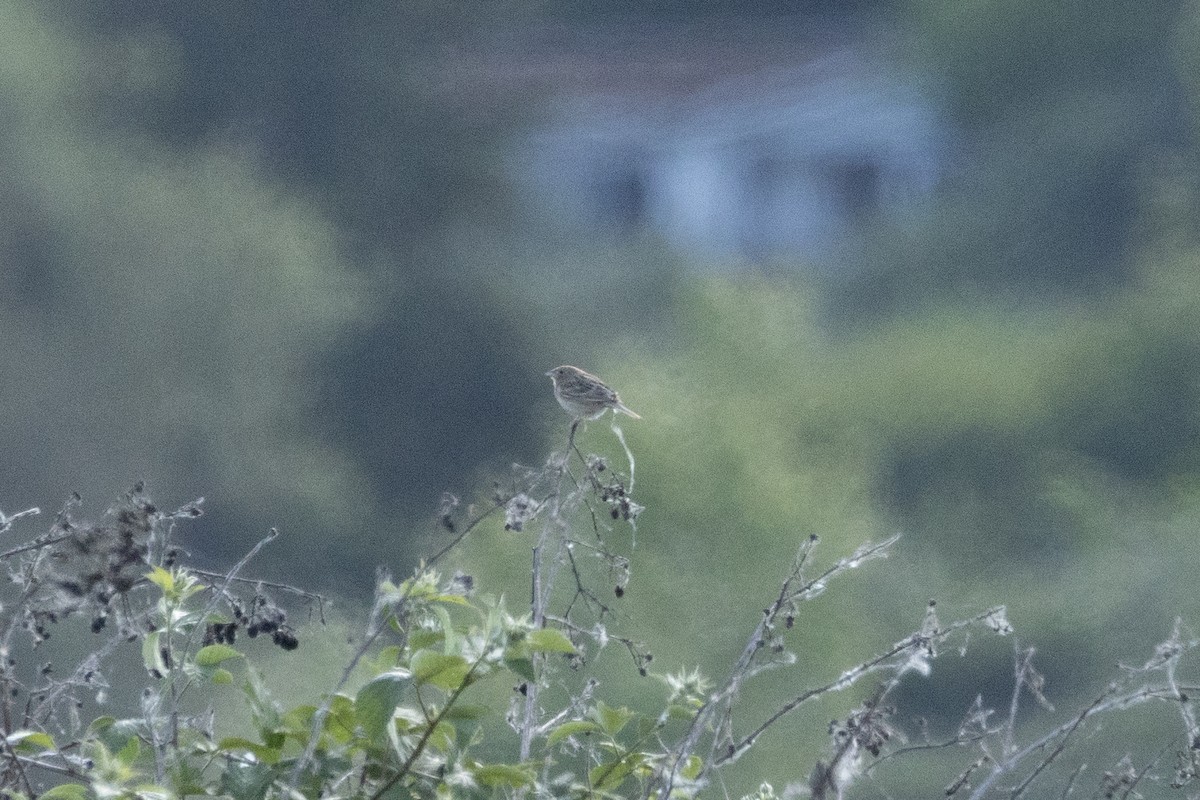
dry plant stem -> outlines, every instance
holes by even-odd
[[[569,624],[569,620],[576,601],[582,598],[585,604],[594,610],[599,619],[604,619],[612,610],[592,591],[586,587],[573,551],[572,544],[577,544],[586,548],[586,544],[573,540],[566,543],[564,549],[565,555],[571,570],[575,585],[575,592],[564,613],[564,623]]]
[[[751,635],[722,690],[714,695],[696,712],[683,739],[676,745],[668,756],[670,763],[661,797],[669,799],[681,765],[694,751],[716,706],[722,697],[730,698],[736,693],[755,655],[763,645],[765,632],[790,595],[789,588],[792,582],[800,577],[804,566],[817,542],[816,538],[810,538],[801,546],[788,577],[784,581],[776,601],[766,611]],[[647,783],[644,798],[648,800],[654,791],[654,781]],[[705,764],[706,773],[711,766],[711,759]]]
[[[1058,758],[1065,750],[1069,739],[1092,713],[1101,706],[1110,692],[1106,691],[1073,720],[1064,727],[1059,729],[1062,733],[1061,738],[1056,746],[1013,791],[1010,796],[1014,800],[1020,797],[1036,778]],[[992,774],[996,775],[1002,765],[996,764]],[[1034,752],[1027,747],[1027,752]]]
[[[576,419],[571,426],[568,438],[568,449],[562,460],[556,463],[557,482],[546,501],[549,512],[542,523],[537,542],[532,550],[530,611],[532,626],[536,629],[545,628],[549,615],[549,607],[559,571],[566,563],[575,578],[576,590],[564,616],[568,622],[576,600],[582,595],[586,603],[596,597],[585,586],[573,553],[567,520],[576,503],[587,503],[581,496],[582,488],[570,471],[568,463],[572,450],[588,472],[587,479],[595,483],[588,461],[575,444],[575,436],[582,420]],[[539,733],[540,691],[546,655],[536,653],[530,656],[535,679],[526,682],[520,721],[520,760],[530,759],[534,737]],[[577,491],[565,495],[563,482],[568,478]],[[600,531],[593,511],[593,527],[598,537]],[[606,609],[601,602],[601,617]]]
[[[1121,695],[1115,695],[1115,688],[1111,687],[1069,721],[1061,725],[1003,760],[995,763],[991,772],[970,796],[971,800],[982,800],[1000,778],[1014,770],[1033,753],[1044,750],[1057,739],[1057,743],[1047,756],[1036,766],[1032,774],[1012,791],[1010,796],[1014,798],[1020,797],[1036,777],[1040,774],[1064,752],[1071,736],[1090,718],[1099,714],[1128,707],[1152,699],[1164,699],[1179,702],[1181,692],[1186,694],[1200,691],[1200,686],[1145,686]]]
[[[1014,750],[1014,741],[1017,717],[1021,693],[1024,690],[1027,670],[1031,668],[1031,662],[1034,652],[1033,648],[1022,650],[1018,644],[1014,641],[1014,686],[1010,701],[1009,715],[1002,748],[1002,753],[1006,756]]]
[[[13,636],[18,627],[19,614],[11,614],[0,644],[0,686],[3,690],[4,733],[10,733],[37,717],[37,712],[27,705],[22,723],[17,724],[14,719],[14,710],[12,706],[13,688],[17,681],[11,676],[9,662]],[[25,607],[37,588],[31,584],[23,593],[15,608]],[[45,712],[48,719],[52,706],[42,702],[39,710]],[[31,697],[28,702],[33,702]]]
[[[625,648],[633,660],[636,667],[643,668],[644,662],[639,653],[640,644],[631,638],[608,632],[606,632],[608,639],[615,641]],[[590,635],[590,631],[584,629],[564,617],[547,615],[547,619],[577,634],[586,636]]]
[[[631,495],[633,493],[635,481],[635,460],[633,454],[626,441],[622,430],[616,421],[616,415],[614,412],[611,428],[621,444],[627,459],[629,470],[629,485],[628,490]]]
[[[1137,772],[1133,780],[1121,795],[1122,800],[1126,800],[1149,771],[1159,762],[1166,753],[1176,743],[1172,742],[1164,746],[1141,770]]]
[[[316,603],[318,610],[319,622],[326,624],[324,610],[327,599],[322,594],[310,592],[288,584],[281,583],[237,576],[232,576],[232,582],[257,587],[262,587],[281,591],[296,595],[309,603]],[[188,572],[214,581],[228,578],[230,573],[220,573],[189,567]]]
[[[569,430],[568,443],[568,450],[576,453],[582,463],[586,465],[586,459],[575,443],[575,437],[582,420],[576,417],[573,421]]]
[[[12,639],[21,619],[20,614],[11,614],[0,641],[0,692],[3,696],[0,714],[3,720],[3,734],[11,733],[18,728],[27,727],[43,728],[49,723],[63,694],[85,683],[83,677],[85,670],[97,668],[121,643],[120,637],[113,635],[89,658],[80,663],[68,679],[56,682],[41,694],[35,705],[33,694],[28,698],[23,712],[14,709],[12,701],[19,683],[9,674],[8,655],[11,651]],[[0,558],[6,558],[23,552],[40,551],[71,536],[43,538],[6,552]],[[44,766],[36,757],[17,755],[6,738],[5,743],[11,757],[11,763],[19,770],[21,779],[28,789],[28,781],[22,765]],[[20,518],[40,514],[39,508],[31,508],[10,516],[5,516],[1,513],[0,532],[7,531],[13,521]],[[37,592],[38,585],[31,582],[14,605],[17,609],[26,607],[31,598]],[[71,767],[62,752],[56,748],[56,753],[68,766],[45,765],[48,769],[77,777],[79,772]]]
[[[831,692],[843,687],[848,688],[875,668],[911,648],[912,643],[906,640],[874,658],[857,666],[850,677],[843,676],[822,686],[811,689],[799,694],[772,714],[753,731],[735,744],[731,745],[725,754],[717,760],[717,766],[734,760],[749,749],[765,731],[781,719],[812,699]]]
[[[557,485],[548,500],[549,514],[541,526],[537,542],[532,550],[530,611],[532,624],[535,629],[545,628],[550,598],[566,538],[566,531],[559,531],[558,549],[548,568],[546,561],[546,549],[550,542],[552,528],[564,526],[562,483],[565,477],[570,478],[578,490],[580,485],[571,474],[567,463],[571,450],[575,452],[586,468],[587,460],[575,445],[575,435],[582,420],[576,418],[572,423],[568,438],[568,451],[557,468],[558,476]],[[531,756],[533,739],[538,729],[539,694],[544,655],[534,653],[531,657],[534,680],[525,682],[520,729],[520,759],[525,762]]]
[[[839,767],[844,760],[856,750],[857,744],[855,736],[849,735],[840,743],[826,768],[822,771],[818,780],[810,789],[813,800],[824,800],[828,792],[833,792],[840,800],[841,794],[835,780]],[[872,712],[877,709],[886,697],[899,683],[899,675],[894,675],[890,680],[878,687],[875,695],[863,705]]]
[[[724,763],[735,758],[751,746],[763,732],[781,718],[812,698],[842,688],[848,688],[898,655],[926,644],[919,634],[913,634],[880,655],[858,665],[845,673],[836,680],[816,689],[809,690],[799,695],[779,709],[750,734],[737,743],[718,763]],[[980,623],[994,614],[997,609],[993,608],[969,618],[953,623],[947,627],[938,631],[935,640],[942,641],[963,628]]]
[[[0,560],[4,560],[13,556],[27,552],[41,549],[72,538],[72,534],[68,533],[60,536],[34,541],[9,550],[0,554]]]
[[[30,797],[36,794],[31,784],[25,771],[21,759],[14,749],[12,744],[7,737],[3,737],[4,748],[7,762],[17,771],[20,781],[24,788],[24,790]]]
[[[991,759],[987,755],[983,755],[964,770],[943,790],[946,797],[951,797],[964,787],[968,785],[972,775],[981,767]],[[871,768],[883,762],[883,758],[868,767],[866,772],[869,773]],[[951,746],[959,743],[956,741],[952,741]],[[892,755],[896,755],[901,751],[895,751]],[[905,749],[911,751],[910,747]]]
[[[1060,796],[1060,800],[1065,800],[1073,792],[1074,786],[1079,777],[1087,767],[1087,763],[1080,763],[1072,772]]]
[[[0,510],[0,534],[8,531],[14,521],[27,516],[35,516],[40,514],[40,508],[36,507],[32,507],[12,515],[6,515]]]
[[[864,769],[864,774],[869,775],[878,767],[890,761],[912,753],[933,751],[951,748],[960,748],[965,744],[970,744],[983,741],[987,737],[1000,731],[998,727],[977,732],[967,736],[957,736],[938,742],[907,746],[898,748],[881,756]],[[991,760],[990,756],[985,755],[966,771],[965,776],[982,766],[986,762]],[[953,794],[948,789],[946,795]]]
[[[599,488],[599,483],[588,463],[586,456],[580,451],[575,442],[575,437],[582,420],[576,417],[570,426],[567,447],[559,464],[559,468],[571,481],[577,491],[582,491],[583,487],[571,471],[569,463],[572,451],[577,456],[586,473],[586,478],[594,488]],[[590,514],[593,532],[599,542],[602,538],[600,532],[600,524],[593,507],[587,499],[583,497],[582,502]],[[561,495],[561,474],[559,490],[555,496]]]
[[[680,767],[694,751],[714,714],[722,710],[722,718],[716,729],[731,729],[732,706],[743,682],[754,673],[755,658],[766,644],[766,633],[793,604],[804,599],[819,585],[823,585],[836,575],[868,560],[883,556],[900,537],[894,536],[877,544],[861,547],[852,557],[840,559],[815,578],[801,583],[804,568],[818,540],[813,536],[802,545],[776,599],[764,613],[723,686],[696,712],[684,737],[667,756],[669,767],[663,769],[657,778],[663,782],[661,797],[669,797],[677,779]],[[715,736],[697,782],[705,780],[712,770],[734,760],[752,746],[760,735],[782,718],[809,700],[841,686],[849,686],[877,666],[912,647],[913,641],[905,640],[887,652],[824,686],[807,691],[783,706],[750,734],[734,744],[731,740],[722,755],[716,755],[722,740]],[[656,790],[655,781],[648,781],[643,797],[647,800]]]
[[[525,688],[520,735],[520,761],[526,761],[530,757],[533,739],[537,726],[538,700],[543,659],[540,654],[532,654],[531,659],[535,679],[525,683]],[[549,538],[550,523],[542,526],[538,542],[533,548],[532,557],[531,617],[534,628],[541,628],[545,626],[546,618],[546,606],[549,594],[543,571],[543,554]]]
[[[1186,702],[1179,702],[1179,709],[1186,734],[1188,742],[1200,742],[1200,729],[1192,705]],[[1176,672],[1178,664],[1178,657],[1167,657],[1164,662],[1165,674],[1168,685],[1175,690],[1177,695],[1182,698],[1184,696],[1177,685]],[[1178,641],[1182,634],[1183,620],[1177,617],[1174,624],[1171,640]]]
[[[83,682],[83,673],[89,669],[96,668],[110,655],[118,649],[123,640],[119,636],[113,635],[93,655],[95,659],[94,664],[89,664],[87,659],[77,667],[71,678],[58,684],[46,694],[45,698],[40,704],[41,708],[40,717],[33,715],[28,715],[30,719],[36,719],[41,726],[48,724],[55,705],[63,694],[73,685],[78,685]]]
[[[533,737],[537,726],[536,722],[540,680],[541,659],[539,654],[532,654],[531,660],[534,676],[534,680],[524,682],[524,696],[520,737],[520,761],[526,761],[530,758]],[[535,570],[540,569],[540,547],[534,547],[534,554]],[[534,582],[536,593],[538,581],[536,570]]]

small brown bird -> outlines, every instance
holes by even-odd
[[[563,365],[544,373],[552,378],[555,396],[558,402],[568,413],[577,418],[597,419],[608,409],[625,414],[637,420],[642,417],[624,405],[620,400],[617,393],[596,376],[573,366]]]

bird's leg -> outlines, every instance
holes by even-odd
[[[586,467],[587,461],[579,450],[575,443],[575,436],[579,426],[582,421],[582,417],[578,417],[573,420],[570,430],[568,445],[568,459],[569,457],[569,451],[573,450],[580,459]]]
[[[576,432],[581,421],[581,417],[575,417],[570,428],[568,446],[573,449],[575,447],[574,440]]]

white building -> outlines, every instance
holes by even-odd
[[[831,28],[805,29],[802,20],[788,19],[785,24],[737,19],[717,28],[687,24],[542,32],[542,36],[497,48],[488,78],[540,97],[541,124],[516,141],[508,169],[528,203],[544,207],[567,223],[618,233],[635,228],[656,233],[686,253],[718,261],[730,256],[757,259],[794,254],[816,262],[836,255],[864,219],[904,215],[935,188],[948,160],[945,130],[932,100],[865,35]]]

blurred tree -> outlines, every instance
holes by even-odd
[[[741,17],[755,15],[803,15],[822,14],[841,18],[860,12],[875,12],[899,6],[904,0],[751,0],[740,2],[736,0],[656,0],[649,2],[642,0],[619,0],[602,4],[573,1],[555,4],[556,9],[573,17],[609,17],[620,16],[626,19],[652,20],[666,17],[695,19],[711,15],[731,14]]]
[[[1144,164],[1164,147],[1176,147],[1188,140],[1184,98],[1171,64],[1171,41],[1181,5],[1177,0],[1096,4],[1080,0],[1004,3],[910,0],[903,15],[910,32],[909,60],[940,86],[956,145],[950,151],[947,182],[938,200],[900,224],[874,226],[854,279],[839,289],[838,313],[851,318],[916,310],[948,300],[985,296],[1064,297],[1105,290],[1129,278],[1134,254],[1139,180]]]
[[[368,256],[382,244],[414,256],[416,246],[464,213],[493,212],[503,207],[502,185],[490,180],[490,165],[503,120],[483,121],[450,104],[436,90],[454,68],[453,51],[460,39],[517,7],[505,2],[475,9],[453,2],[366,2],[336,7],[312,0],[286,5],[258,2],[196,6],[133,0],[62,4],[63,12],[78,20],[89,36],[104,35],[120,40],[149,41],[163,46],[174,68],[162,91],[134,97],[100,97],[99,108],[114,123],[144,131],[176,144],[193,145],[217,136],[253,146],[266,163],[288,180],[300,180],[318,193],[329,213]],[[406,276],[438,271],[443,265],[429,257],[405,260]],[[364,266],[395,268],[366,259]]]
[[[361,314],[363,293],[342,259],[331,224],[311,205],[279,186],[244,155],[217,143],[181,151],[129,133],[118,136],[91,113],[97,89],[132,95],[148,90],[141,78],[105,68],[130,54],[123,49],[92,45],[70,35],[41,9],[21,3],[0,3],[0,33],[4,38],[0,85],[8,110],[0,130],[0,172],[8,189],[3,201],[5,218],[15,222],[0,232],[0,299],[6,344],[0,356],[7,379],[3,399],[4,503],[47,504],[75,489],[92,499],[115,494],[142,477],[163,488],[163,503],[180,502],[206,482],[222,496],[218,506],[261,509],[264,495],[277,499],[273,522],[303,530],[305,518],[336,517],[359,504],[351,468],[302,426],[303,372],[331,334]]]
[[[309,198],[338,230],[337,250],[347,269],[372,288],[362,313],[303,356],[308,427],[359,470],[371,500],[391,514],[426,519],[443,489],[463,485],[481,462],[510,460],[529,454],[533,383],[549,361],[516,321],[537,307],[508,306],[491,286],[495,264],[484,249],[463,254],[463,230],[510,227],[504,184],[492,166],[505,131],[518,115],[477,114],[443,89],[451,84],[459,41],[495,21],[521,14],[520,4],[360,3],[336,8],[320,2],[196,5],[120,0],[116,2],[49,3],[106,62],[79,99],[104,126],[184,152],[217,142],[230,143],[293,190]],[[371,560],[381,544],[404,551],[393,531],[369,524],[356,557]],[[364,565],[342,563],[357,574]]]

